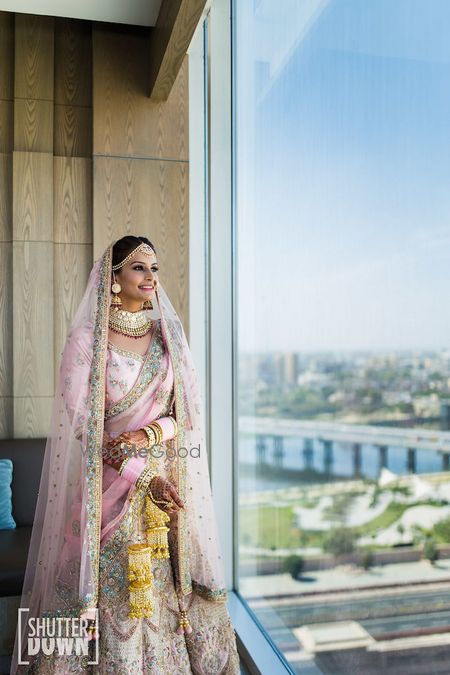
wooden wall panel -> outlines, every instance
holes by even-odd
[[[9,100],[13,100],[14,94],[14,14],[2,11],[0,14],[0,99]]]
[[[59,366],[65,341],[69,327],[85,291],[91,268],[93,263],[92,256],[92,244],[59,243],[54,245],[54,338],[54,363]],[[55,390],[57,383],[58,369],[55,368]]]
[[[188,333],[188,116],[188,59],[187,55],[167,102],[156,102],[148,99],[148,72],[146,66],[148,40],[142,31],[113,31],[100,26],[93,32],[93,61],[94,83],[93,92],[94,212],[94,258],[98,257],[110,242],[128,233],[148,236],[157,249],[161,280],[183,322]]]
[[[54,241],[60,243],[92,243],[92,160],[87,158],[69,157],[54,157]]]
[[[160,278],[176,309],[181,315],[187,331],[188,305],[187,289],[188,285],[188,165],[184,162],[177,162],[95,157],[94,165],[94,259],[98,258],[110,242],[129,233],[147,236],[156,247],[160,269]]]
[[[92,31],[90,22],[67,19],[55,19],[55,36],[54,185],[53,199],[54,203],[54,313],[54,355],[56,388],[60,360],[69,327],[84,293],[92,265],[92,63]]]
[[[55,103],[66,105],[92,107],[92,31],[90,22],[86,21],[62,18],[56,18],[55,26]]]
[[[14,152],[13,159],[13,240],[53,241],[53,158],[52,154],[42,153]]]
[[[53,242],[22,242],[14,241],[13,246],[13,265],[14,305],[21,308],[20,312],[14,311],[13,316],[14,342],[14,395],[20,397],[49,396],[53,394],[53,267]]]
[[[105,154],[124,156],[166,158],[188,160],[188,58],[187,55],[167,101],[159,104],[148,99],[148,39],[140,32],[134,34],[95,29],[93,36],[94,64],[94,127],[93,149],[94,155]]]
[[[4,439],[13,438],[14,436],[14,400],[12,395],[10,396],[0,396],[0,438]]]
[[[53,101],[30,99],[16,99],[14,106],[14,148],[18,151],[27,151],[53,153]]]
[[[12,154],[14,140],[13,136],[14,128],[13,119],[14,99],[14,15],[6,12],[0,12],[0,438],[12,437],[13,431],[13,352],[12,329],[13,275],[12,264]]]
[[[71,106],[57,104],[55,108],[54,154],[57,156],[92,157],[92,109],[88,107]]]
[[[10,154],[0,154],[0,235],[0,242],[11,241],[12,235],[12,158]]]
[[[8,153],[12,152],[14,140],[13,141],[14,136],[13,113],[14,106],[13,101],[0,100],[0,153]]]
[[[14,299],[14,308],[12,324],[14,382],[13,418],[14,438],[47,434],[54,386],[53,289],[53,166],[54,20],[48,17],[18,14],[15,17],[14,105],[14,144],[12,178],[13,201],[12,218],[13,247],[12,252]]]
[[[13,428],[12,409],[13,381],[13,361],[11,332],[12,320],[12,293],[13,289],[12,268],[12,242],[1,242],[0,247],[0,341],[1,345],[0,354],[0,438],[8,438],[12,433]]]
[[[23,397],[15,396],[14,401],[13,423],[14,425],[14,438],[45,438],[49,433],[53,396],[46,397],[36,396]]]
[[[92,31],[90,22],[66,19],[55,19],[55,119],[54,152],[55,156],[92,157]]]
[[[54,83],[54,21],[51,17],[22,14],[15,14],[15,69],[14,86],[15,98],[27,98],[53,101]]]

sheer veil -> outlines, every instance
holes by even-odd
[[[102,524],[102,480],[103,470],[102,445],[105,405],[105,380],[109,306],[111,301],[112,243],[93,265],[84,295],[71,324],[62,355],[45,454],[20,606],[30,611],[21,613],[21,628],[24,635],[28,617],[60,616],[77,618],[86,609],[98,607],[99,591],[100,536]],[[171,555],[177,592],[183,597],[196,592],[207,600],[224,602],[227,598],[221,554],[211,492],[200,391],[195,367],[182,324],[160,282],[155,293],[153,316],[160,319],[163,337],[173,365],[174,377],[175,408],[179,434],[171,443],[177,489],[186,506],[177,515],[171,528]],[[16,634],[11,673],[17,672],[18,638]]]

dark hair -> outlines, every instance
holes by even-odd
[[[156,256],[156,251],[154,246],[147,237],[139,236],[127,235],[115,242],[112,252],[112,266],[116,265],[120,263],[141,243],[146,243],[152,248]]]

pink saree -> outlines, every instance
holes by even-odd
[[[29,657],[23,644],[15,644],[11,672],[52,674],[79,673],[154,674],[238,675],[239,665],[234,632],[226,607],[227,598],[210,487],[198,382],[182,326],[161,285],[158,294],[150,345],[145,357],[109,343],[107,325],[110,298],[111,246],[94,265],[83,300],[74,319],[62,357],[59,382],[47,444],[21,604],[33,617],[79,617],[87,608],[99,609],[99,665],[87,665],[93,656],[71,654]],[[137,429],[168,413],[174,399],[179,432],[176,438],[162,445],[160,452],[150,454],[159,474],[172,481],[187,507],[171,518],[169,536],[170,558],[152,561],[154,611],[151,618],[128,619],[128,544],[137,541],[144,495],[133,487],[102,459],[103,432],[112,436]],[[179,609],[186,609],[193,633],[176,634]],[[23,618],[20,632],[25,635],[27,627]]]

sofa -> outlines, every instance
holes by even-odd
[[[11,655],[13,648],[17,623],[17,610],[20,601],[35,510],[45,450],[46,439],[15,439],[11,440],[0,440],[0,458],[7,458],[13,461],[12,493],[12,514],[16,523],[16,529],[0,530],[0,674],[9,673]]]

